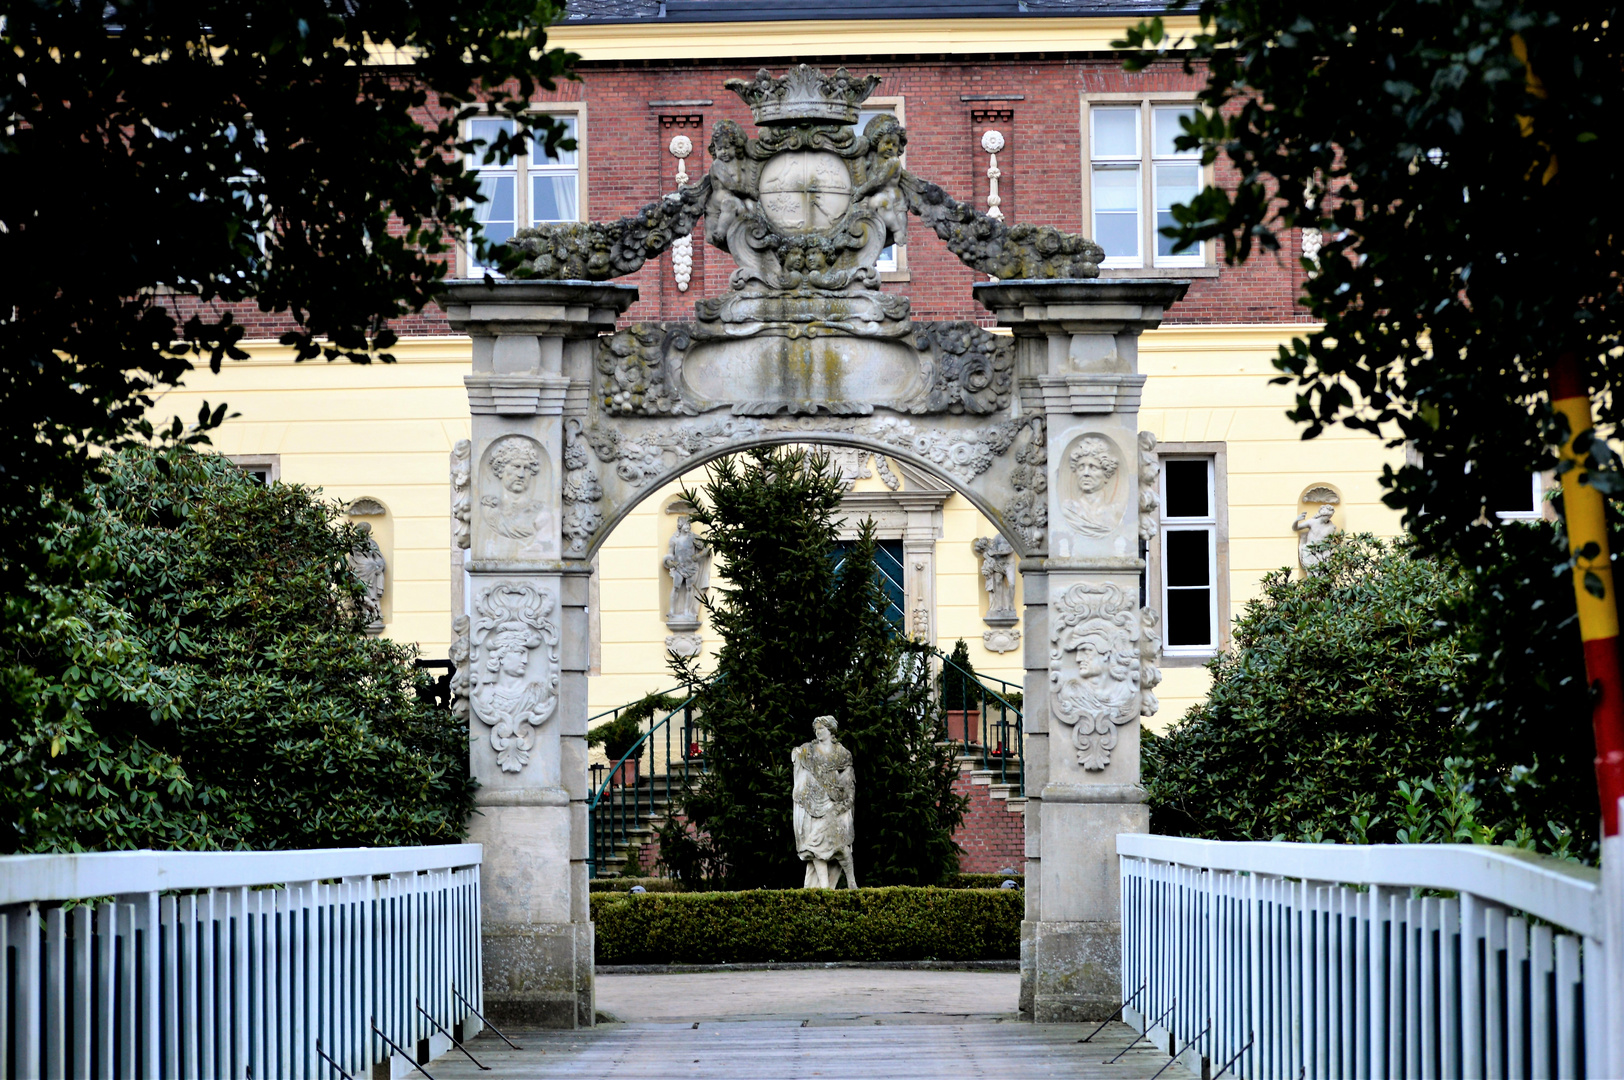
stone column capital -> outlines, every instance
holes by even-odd
[[[452,330],[478,337],[526,334],[549,337],[586,338],[613,331],[618,317],[640,297],[637,286],[595,282],[489,279],[458,279],[448,283],[441,301]]]
[[[971,287],[975,300],[997,317],[998,325],[1010,328],[1017,336],[1033,337],[1057,334],[1140,332],[1158,327],[1168,308],[1185,294],[1191,281],[1180,279],[1086,279],[1026,279],[977,283]]]

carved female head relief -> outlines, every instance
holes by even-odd
[[[1109,437],[1099,434],[1086,434],[1074,441],[1065,456],[1067,489],[1062,504],[1062,512],[1068,526],[1077,533],[1089,537],[1104,537],[1112,533],[1120,523],[1126,507],[1126,487],[1119,476],[1122,460],[1121,451]]]

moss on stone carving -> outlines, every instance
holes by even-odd
[[[1053,227],[1027,224],[1008,225],[954,199],[943,188],[904,171],[901,184],[910,212],[922,218],[964,264],[1002,280],[1033,279],[1076,279],[1097,277],[1104,252],[1099,245],[1083,236],[1065,233]]]
[[[509,245],[526,256],[514,276],[539,279],[604,281],[634,273],[647,261],[665,252],[676,239],[690,234],[702,216],[710,193],[709,177],[664,197],[629,216],[613,222],[572,222],[547,224],[518,230]]]

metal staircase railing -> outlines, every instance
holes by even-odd
[[[1019,797],[1025,797],[1024,734],[1021,708],[1009,701],[1010,696],[1022,700],[1018,684],[968,671],[953,662],[950,656],[933,647],[932,652],[942,664],[942,706],[946,715],[948,740],[961,744],[961,755],[979,758],[982,769],[997,773],[999,784],[1011,784]]]
[[[602,766],[593,766],[592,794],[588,810],[588,878],[598,877],[623,848],[652,835],[651,819],[670,802],[673,787],[686,785],[693,770],[704,771],[703,737],[695,721],[697,695],[691,696],[660,719],[651,714],[649,730],[601,775]],[[597,714],[588,721],[617,717],[633,703]],[[672,719],[681,716],[680,725],[672,725]],[[647,776],[642,769],[647,758]]]

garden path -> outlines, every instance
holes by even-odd
[[[514,1051],[488,1032],[472,1042],[469,1049],[493,1071],[481,1072],[455,1049],[427,1066],[435,1080],[549,1080],[553,1078],[623,1080],[814,1080],[971,1080],[983,1077],[1063,1077],[1067,1080],[1149,1080],[1169,1059],[1142,1042],[1113,1065],[1103,1064],[1135,1037],[1128,1026],[1113,1023],[1087,1044],[1078,1042],[1097,1025],[1034,1025],[1020,1022],[1015,1014],[1018,974],[1000,973],[847,969],[655,975],[598,975],[599,1008],[621,1019],[590,1030],[510,1033],[524,1049]]]

